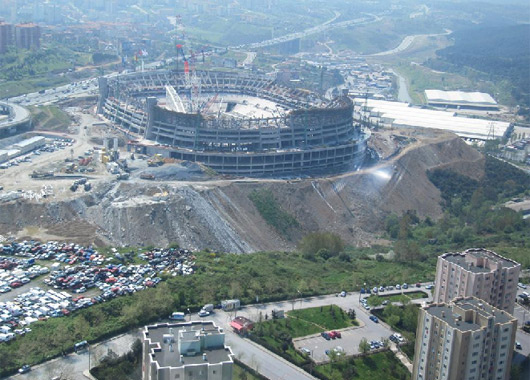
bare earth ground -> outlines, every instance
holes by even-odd
[[[206,181],[144,181],[133,175],[129,181],[118,181],[106,171],[102,163],[93,164],[96,171],[88,175],[95,189],[89,192],[78,190],[75,194],[68,190],[73,180],[34,180],[28,175],[35,170],[54,170],[59,174],[65,165],[64,159],[72,155],[69,148],[33,158],[33,162],[0,172],[0,183],[6,188],[0,194],[15,190],[39,191],[45,183],[53,186],[54,195],[46,199],[35,200],[23,199],[0,203],[0,235],[6,237],[65,240],[98,245],[161,245],[177,242],[184,246],[197,249],[207,248],[240,253],[264,250],[292,250],[300,238],[308,232],[322,230],[332,231],[340,235],[350,244],[361,246],[386,242],[378,237],[385,215],[415,209],[419,216],[436,218],[441,215],[439,192],[426,177],[426,170],[442,167],[454,169],[462,174],[474,177],[482,175],[484,163],[483,156],[454,135],[432,131],[408,129],[375,131],[370,144],[384,160],[372,167],[331,177],[298,180],[250,179],[214,179]],[[285,236],[280,235],[264,221],[248,197],[251,191],[263,188],[271,189],[282,207],[296,218],[301,225]],[[70,135],[76,139],[73,149],[73,157],[79,156],[94,145],[94,138],[106,135],[104,127],[94,127],[97,117],[85,111],[77,110],[74,116],[79,122]],[[145,161],[135,160],[134,165],[145,166]]]

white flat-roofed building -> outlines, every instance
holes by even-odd
[[[13,145],[12,147],[16,149],[20,150],[21,154],[24,154],[35,149],[45,146],[45,138],[42,136],[35,136],[30,138],[29,138],[22,141]]]
[[[435,285],[434,302],[447,303],[457,297],[463,297],[474,296],[502,310],[513,313],[521,264],[503,257],[491,251],[479,248],[475,248],[459,253],[447,253],[438,257]]]
[[[225,334],[212,322],[201,322],[173,323],[168,323],[146,326],[143,333],[143,380],[231,380],[233,371],[233,354],[230,348],[224,345],[225,341]]]
[[[486,93],[478,92],[448,91],[436,90],[425,90],[425,96],[429,105],[437,107],[445,107],[483,109],[498,110],[498,105],[491,95]]]
[[[517,328],[517,319],[505,312],[489,305],[474,297],[456,299],[450,303],[433,304],[420,309],[418,320],[412,380],[509,380],[511,365]]]
[[[367,120],[374,124],[378,124],[384,127],[397,128],[417,127],[443,130],[454,133],[463,138],[483,140],[498,138],[503,136],[506,132],[510,124],[506,122],[464,117],[455,115],[454,111],[435,110],[423,109],[409,106],[408,103],[379,100],[374,99],[354,98],[354,114],[356,119]]]

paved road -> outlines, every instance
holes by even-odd
[[[369,55],[370,56],[384,56],[397,54],[402,52],[408,49],[413,43],[417,38],[424,37],[432,37],[439,36],[448,35],[453,32],[447,29],[444,33],[432,34],[426,34],[412,35],[406,36],[396,48],[389,50]]]
[[[340,14],[336,14],[333,18],[320,25],[302,31],[289,34],[279,37],[261,42],[244,45],[235,46],[234,49],[255,49],[269,46],[297,39],[306,37],[310,35],[317,34],[322,32],[340,28],[343,28],[355,25],[363,25],[375,22],[380,21],[381,17],[367,13],[365,17],[334,23]]]
[[[90,357],[90,364],[92,368],[95,361],[102,358],[111,350],[117,354],[122,355],[129,351],[132,344],[140,335],[138,330],[138,332],[121,335],[101,343],[93,345],[87,350],[79,354],[70,354],[63,358],[57,358],[34,367],[28,374],[11,376],[7,379],[50,379],[56,376],[61,376],[65,379],[69,379],[76,380],[84,378],[83,374],[89,367],[89,355]]]
[[[253,320],[258,320],[259,313],[271,315],[272,309],[282,309],[286,311],[296,308],[307,308],[335,304],[340,306],[346,310],[351,307],[355,308],[359,319],[365,324],[370,323],[375,326],[367,327],[366,332],[381,328],[380,332],[374,332],[374,339],[380,339],[383,333],[389,335],[388,330],[381,325],[376,325],[368,319],[368,314],[359,308],[359,293],[352,293],[345,297],[338,297],[334,295],[322,296],[265,304],[251,305],[233,313],[218,311],[206,320],[213,321],[226,331],[226,344],[230,345],[236,357],[265,376],[272,380],[306,380],[314,378],[306,372],[260,346],[233,333],[229,325],[230,320],[237,315],[246,316]],[[64,358],[58,358],[34,367],[29,375],[14,375],[10,379],[18,379],[51,378],[67,372],[72,379],[83,379],[83,373],[88,367],[88,352],[79,355],[71,354]],[[139,336],[139,332],[134,332],[116,337],[93,346],[91,350],[92,367],[97,357],[101,358],[104,353],[109,349],[113,350],[116,354],[121,355],[128,351],[133,341]],[[191,319],[196,320],[200,319],[197,315],[193,315]],[[386,294],[399,293],[399,291],[393,291]],[[364,330],[359,329],[359,335]]]

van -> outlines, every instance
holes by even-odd
[[[185,321],[185,313],[183,312],[173,312],[169,318],[170,320],[179,321]]]
[[[206,311],[207,312],[211,312],[209,313],[213,312],[214,308],[214,305],[212,304],[207,304],[203,306],[202,310]]]
[[[85,341],[77,342],[79,343],[74,344],[74,352],[76,352],[76,353],[85,349],[88,347],[88,343],[85,339]]]

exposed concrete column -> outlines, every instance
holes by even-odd
[[[155,97],[148,97],[146,102],[147,108],[146,110],[148,115],[147,127],[145,131],[144,136],[145,138],[149,138],[149,135],[151,131],[154,121],[154,109],[157,104],[157,98]]]
[[[109,91],[108,82],[107,78],[103,77],[98,77],[99,97],[98,102],[97,111],[98,115],[103,113],[103,105],[108,96]]]

